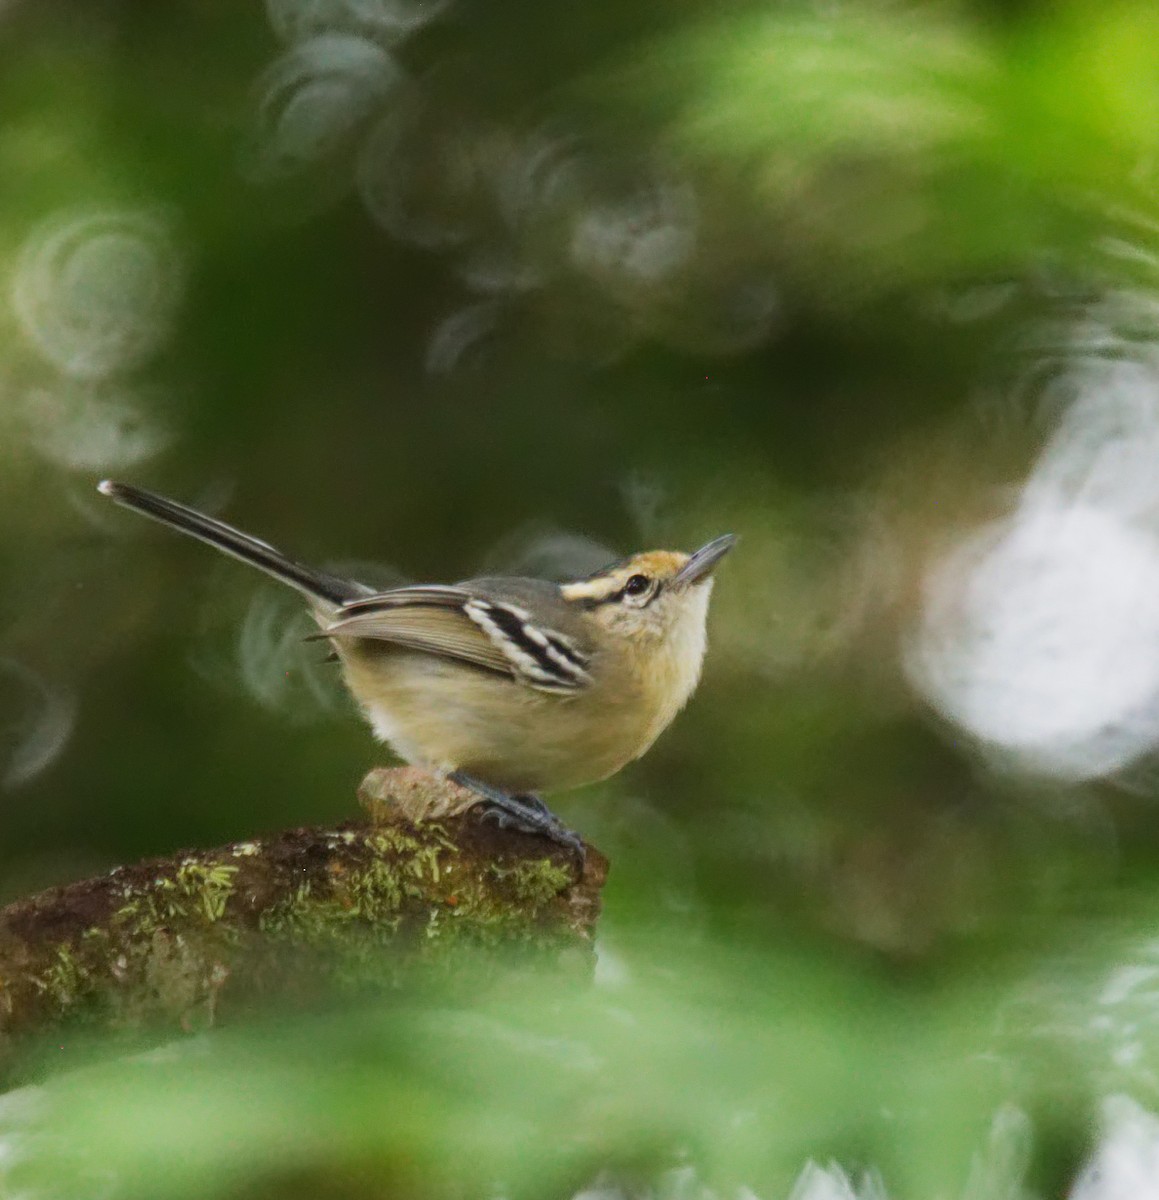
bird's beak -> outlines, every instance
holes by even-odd
[[[688,586],[707,578],[721,559],[733,548],[737,540],[734,535],[726,534],[711,541],[693,553],[687,562],[675,576],[674,581],[677,585]]]

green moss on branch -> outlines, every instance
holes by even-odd
[[[582,872],[568,852],[540,839],[498,829],[469,807],[473,799],[452,785],[405,768],[372,772],[359,793],[370,820],[327,829],[305,828],[207,851],[188,852],[117,869],[105,876],[51,890],[0,909],[0,1049],[9,1050],[29,1033],[61,1034],[77,1029],[191,1031],[221,1022],[237,1011],[271,1000],[301,1004],[332,994],[388,988],[418,976],[436,976],[453,984],[469,950],[475,984],[481,950],[507,949],[589,973],[593,935],[607,863],[592,849]]]

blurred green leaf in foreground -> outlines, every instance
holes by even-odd
[[[789,951],[681,949],[679,937],[618,951],[617,977],[579,994],[527,976],[465,1008],[428,993],[391,1006],[294,1019],[247,1030],[208,1035],[132,1060],[93,1066],[9,1096],[2,1140],[8,1195],[88,1195],[96,1185],[125,1196],[281,1195],[566,1196],[593,1185],[641,1195],[679,1177],[705,1195],[783,1197],[811,1159],[880,1178],[891,1197],[1054,1195],[1094,1146],[1093,1116],[1100,1098],[1132,1090],[1154,1096],[1155,1084],[1144,1065],[1159,1049],[1153,990],[1140,982],[1155,975],[1153,946],[1124,925],[1073,921],[1058,943],[1099,930],[1099,948],[1038,955],[1030,969],[1006,963],[943,982],[888,982],[877,971],[834,967]]]

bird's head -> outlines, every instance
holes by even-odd
[[[611,634],[634,638],[685,637],[703,633],[714,568],[736,543],[734,535],[723,535],[691,554],[661,550],[642,552],[612,564],[582,580],[562,585],[563,599],[580,607]]]

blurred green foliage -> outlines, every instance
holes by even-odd
[[[904,669],[929,557],[959,530],[996,513],[1050,430],[1041,363],[1062,353],[1053,332],[1093,297],[1155,286],[1159,18],[1148,4],[663,4],[632,0],[575,7],[460,0],[397,32],[416,2],[298,7],[360,42],[306,61],[285,30],[293,5],[31,1],[0,8],[0,275],[13,299],[0,313],[0,857],[6,898],[153,853],[348,816],[358,778],[381,758],[284,601],[234,565],[107,510],[92,484],[113,472],[199,503],[299,554],[385,580],[462,578],[483,569],[578,570],[643,544],[692,545],[729,529],[743,542],[718,579],[705,681],[690,709],[645,760],[606,784],[555,803],[615,864],[605,903],[606,958],[625,979],[573,997],[528,980],[526,1004],[446,1012],[428,998],[211,1037],[167,1063],[95,1067],[51,1084],[52,1117],[80,1162],[70,1195],[111,1171],[125,1194],[562,1195],[611,1170],[638,1184],[685,1163],[710,1187],[786,1195],[805,1158],[877,1166],[896,1196],[958,1195],[1001,1104],[1023,1105],[1037,1137],[1029,1184],[1057,1194],[1081,1159],[1096,1097],[1148,1078],[1085,1037],[1103,976],[1145,944],[1156,901],[1154,780],[1139,772],[1125,789],[996,773],[913,692]],[[58,363],[37,333],[60,287],[77,307],[62,314],[118,349],[120,297],[145,297],[145,352],[104,374]],[[106,212],[163,223],[169,277],[150,283],[148,261],[122,257],[111,281],[59,248]],[[33,1169],[70,1169],[67,1155],[44,1154]]]

